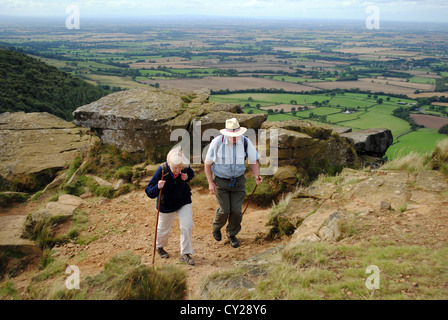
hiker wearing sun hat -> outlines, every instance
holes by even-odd
[[[246,170],[245,159],[247,158],[255,177],[258,186],[263,181],[259,174],[259,165],[258,163],[259,155],[255,147],[249,139],[243,135],[248,129],[240,126],[236,118],[226,119],[225,129],[220,130],[221,135],[213,139],[207,152],[204,166],[209,186],[210,193],[215,194],[219,206],[216,210],[213,225],[213,235],[216,241],[222,240],[221,229],[227,222],[226,233],[230,241],[230,244],[235,248],[239,247],[239,242],[236,236],[241,229],[242,213],[242,206],[246,192],[246,179],[244,175]]]

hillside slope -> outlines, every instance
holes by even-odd
[[[157,267],[175,266],[185,273],[187,286],[186,299],[428,299],[445,297],[448,280],[446,276],[447,251],[443,244],[448,232],[446,202],[447,177],[434,171],[423,171],[418,174],[410,174],[404,171],[361,171],[349,170],[340,175],[320,180],[289,201],[285,218],[304,214],[304,219],[293,235],[268,240],[269,228],[266,224],[272,216],[273,209],[267,210],[251,205],[244,217],[242,230],[239,235],[241,247],[233,249],[226,239],[218,243],[213,239],[211,231],[216,201],[214,196],[196,186],[192,191],[194,219],[193,236],[195,267],[179,263],[179,224],[177,218],[170,233],[170,242],[166,248],[173,258],[163,260],[156,256]],[[53,247],[49,254],[49,265],[40,271],[31,263],[20,275],[0,284],[4,289],[7,283],[14,289],[12,293],[0,295],[0,299],[75,299],[94,299],[89,293],[91,283],[88,279],[102,273],[113,256],[126,252],[141,257],[141,264],[152,266],[153,242],[156,215],[155,200],[148,199],[141,189],[111,200],[94,197],[84,198],[72,221],[57,227],[57,234],[63,234],[83,221],[76,239]],[[64,272],[67,265],[76,265],[81,270],[81,290],[71,293],[62,286],[67,276]],[[365,287],[368,265],[377,265],[381,271],[381,289],[372,293]],[[0,217],[6,218],[32,212],[47,202],[33,202],[0,212]],[[340,237],[336,240],[327,239],[330,229],[329,217],[331,212],[341,212],[339,226]],[[384,209],[377,208],[380,199],[390,201],[393,207]],[[32,281],[48,274],[46,281]],[[370,191],[381,184],[377,194]]]
[[[0,113],[7,112],[16,112],[20,111],[29,112],[48,112],[69,121],[72,121],[72,112],[78,107],[90,103],[99,99],[108,93],[103,89],[92,85],[80,79],[74,77],[42,62],[36,59],[15,51],[5,49],[0,47]]]
[[[171,255],[170,259],[155,258],[155,266],[175,268],[185,275],[185,299],[253,299],[258,300],[281,299],[445,299],[448,286],[447,268],[448,202],[448,138],[437,145],[431,159],[406,158],[391,162],[376,170],[361,170],[345,169],[337,176],[322,176],[312,184],[287,195],[270,209],[259,208],[254,200],[244,216],[241,231],[238,236],[242,246],[233,249],[226,238],[216,243],[211,233],[216,197],[199,187],[193,187],[192,192],[194,226],[192,235],[196,265],[190,266],[179,262],[179,224],[177,218],[170,233],[170,241],[166,249]],[[156,223],[156,200],[147,198],[143,190],[154,172],[151,165],[145,170],[138,187],[126,194],[109,199],[86,192],[79,197],[64,195],[62,189],[50,191],[39,198],[10,208],[0,209],[0,225],[9,227],[0,228],[0,251],[4,248],[0,263],[0,299],[115,299],[107,290],[100,288],[109,282],[100,276],[111,267],[111,261],[126,253],[133,261],[134,268],[148,268],[152,267],[154,231]],[[16,249],[26,244],[19,236],[24,221],[56,208],[64,210],[71,206],[71,218],[55,216],[49,222],[47,232],[41,232],[37,240],[41,242],[42,254],[25,256],[19,256]],[[64,286],[67,266],[77,266],[80,271],[80,290],[71,291]],[[373,290],[367,286],[368,273],[366,269],[371,266],[378,267],[380,274],[380,289]],[[13,237],[21,242],[15,244],[10,241]],[[201,170],[199,166],[196,172],[198,177]],[[414,165],[421,160],[420,168]]]

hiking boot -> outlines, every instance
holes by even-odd
[[[222,237],[221,231],[219,230],[214,230],[213,232],[213,236],[216,241],[221,241]]]
[[[167,259],[171,256],[162,248],[164,247],[159,247],[161,248],[157,248],[157,251],[161,258],[166,259]]]
[[[228,236],[228,238],[230,241],[231,246],[234,248],[238,248],[240,244],[237,238],[235,237],[237,236]]]
[[[186,263],[190,265],[194,265],[195,263],[195,261],[191,258],[189,254],[185,254],[183,255],[178,259],[182,262]]]

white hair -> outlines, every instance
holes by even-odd
[[[167,160],[169,167],[181,165],[185,168],[186,168],[190,165],[190,161],[189,160],[184,154],[182,150],[181,146],[176,146],[168,153],[167,158]]]

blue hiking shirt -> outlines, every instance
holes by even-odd
[[[244,174],[246,170],[245,158],[244,141],[245,138],[247,142],[247,156],[249,163],[255,163],[260,157],[254,145],[247,137],[241,136],[234,145],[231,145],[226,137],[218,136],[212,140],[206,155],[206,161],[213,162],[212,170],[215,175],[221,178],[227,179],[236,178]]]

